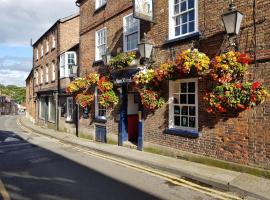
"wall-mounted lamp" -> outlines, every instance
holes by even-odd
[[[138,43],[138,47],[140,54],[141,58],[148,59],[150,59],[152,54],[153,46],[153,45],[145,41],[147,40],[143,39],[139,45]]]

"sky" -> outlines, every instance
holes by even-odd
[[[25,81],[32,67],[32,48],[30,44],[31,37],[34,42],[59,19],[73,14],[79,11],[75,4],[75,0],[0,0],[0,84],[11,85],[25,86]]]

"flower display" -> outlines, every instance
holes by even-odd
[[[240,111],[248,109],[258,105],[264,102],[267,96],[269,96],[269,95],[266,89],[259,82],[256,82],[252,83],[228,83],[221,85],[216,86],[212,92],[207,95],[206,100],[208,100],[209,101],[210,109],[208,109],[208,112],[216,112],[225,113],[229,111]]]
[[[250,57],[246,54],[242,54],[238,52],[229,51],[220,55],[215,57],[212,62],[211,65],[210,75],[214,81],[215,81],[222,84],[224,83],[235,82],[242,79],[244,75],[247,70],[247,66],[250,62]]]
[[[125,52],[121,53],[112,58],[111,59],[109,62],[109,69],[114,70],[122,69],[128,67],[132,62],[133,61],[136,59],[136,53],[134,52]]]
[[[98,81],[98,89],[102,92],[106,92],[113,89],[113,83],[108,80],[104,75],[103,77],[101,77]]]
[[[68,87],[66,88],[66,92],[69,93],[75,93],[81,91],[79,90],[83,90],[86,89],[88,84],[85,78],[77,78],[77,79],[70,83]]]
[[[196,76],[204,76],[208,74],[209,70],[210,59],[209,58],[206,54],[200,52],[196,49],[193,50],[189,49],[188,49],[177,55],[175,62],[176,66],[180,69],[180,71],[183,75]]]
[[[91,104],[94,100],[94,95],[90,94],[78,94],[76,97],[76,101],[81,107],[86,108],[86,107],[91,105]]]
[[[85,78],[85,80],[86,80],[88,84],[95,84],[99,81],[100,75],[96,73],[92,73],[88,74]]]
[[[165,104],[165,102],[164,98],[160,97],[157,92],[156,92],[152,90],[142,90],[140,91],[141,101],[142,103],[145,108],[149,110],[153,110],[157,109],[161,107]]]
[[[110,90],[106,92],[101,94],[99,97],[99,102],[102,106],[107,107],[115,105],[117,105],[119,101],[119,99],[115,92],[112,90]]]
[[[143,70],[134,75],[133,80],[136,86],[140,88],[146,87],[148,86],[149,88],[149,84],[152,84],[153,79],[154,81],[155,75],[155,71],[152,69],[145,69],[147,70]]]
[[[159,68],[155,70],[155,76],[158,81],[167,80],[175,79],[179,77],[180,73],[181,72],[179,68],[177,68],[176,64],[172,62],[166,62],[168,63],[161,64]]]

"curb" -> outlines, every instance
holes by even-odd
[[[67,140],[66,137],[61,138],[55,137],[51,135],[35,129],[31,127],[30,127],[23,122],[22,119],[19,119],[20,124],[30,130],[39,134],[47,136],[47,137],[57,139],[62,141],[68,144],[85,149],[92,150],[98,153],[99,153],[128,161],[139,164],[143,166],[152,168],[158,170],[173,174],[177,176],[198,182],[209,186],[227,191],[237,192],[238,193],[246,195],[250,195],[250,196],[264,200],[270,200],[270,198],[266,198],[265,196],[262,196],[245,189],[235,186],[229,184],[234,181],[236,179],[241,176],[242,172],[234,179],[230,182],[222,182],[216,179],[213,179],[205,177],[201,177],[175,169],[169,168],[162,166],[149,162],[136,159],[114,153],[88,146]]]

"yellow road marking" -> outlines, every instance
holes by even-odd
[[[1,180],[0,178],[0,193],[3,199],[4,200],[11,200],[11,199],[2,181]]]
[[[177,176],[173,176],[159,171],[129,162],[109,156],[92,151],[83,149],[82,148],[73,146],[56,139],[57,140],[52,142],[57,143],[67,147],[70,147],[78,152],[79,152],[93,156],[112,162],[122,166],[124,166],[153,176],[158,177],[171,183],[175,185],[176,185],[188,188],[192,190],[200,192],[219,199],[222,200],[242,200],[242,198],[223,192],[202,186],[186,180],[178,177]],[[30,133],[34,133],[32,131],[24,127],[17,121],[18,125],[26,130],[32,132]],[[51,139],[49,136],[43,135],[44,136],[50,139]],[[36,133],[35,134],[39,135],[40,134]]]

